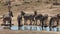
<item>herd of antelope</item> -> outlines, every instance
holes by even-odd
[[[26,14],[24,11],[19,12],[22,13],[17,16],[18,27],[23,26],[23,25],[20,24],[22,23],[22,18],[24,18],[24,25],[27,25],[27,22],[29,20],[30,21],[30,24],[29,25],[37,25],[39,19],[39,22],[40,24],[38,26],[42,26],[42,30],[43,30],[43,27],[46,27],[49,26],[51,28],[51,27],[58,27],[59,26],[60,14],[58,14],[54,16],[48,16],[48,14],[42,15],[42,14],[37,14],[37,11],[34,11],[34,14],[32,15],[32,14]],[[5,14],[3,15],[3,22],[5,25],[6,21],[8,21],[8,23],[11,23],[9,25],[11,27],[11,24],[12,24],[12,17],[13,17],[13,14],[12,11],[9,11],[8,15],[6,15]],[[47,25],[48,17],[51,17],[48,23],[49,23],[49,25]],[[56,25],[53,25],[56,24]],[[34,23],[33,22],[34,22]],[[33,23],[33,24],[32,23]]]

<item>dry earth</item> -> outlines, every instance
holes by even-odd
[[[25,31],[17,30],[19,31],[7,30],[0,30],[0,34],[59,34],[60,32],[52,32],[40,31]]]

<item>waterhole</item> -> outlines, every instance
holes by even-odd
[[[23,26],[19,27],[17,26],[13,26],[12,25],[11,30],[28,30],[35,31],[33,30],[38,31],[42,31],[42,27],[40,26]],[[57,32],[55,31],[60,31],[60,28],[56,27],[55,28],[51,28],[52,31]],[[49,25],[48,27],[43,27],[43,30],[48,31],[50,31]]]

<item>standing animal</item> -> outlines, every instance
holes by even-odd
[[[18,24],[18,28],[19,30],[22,25],[21,22],[22,24],[22,16],[19,14],[17,18]]]
[[[51,32],[51,28],[57,27],[58,25],[58,20],[57,16],[52,16],[50,19],[49,25],[51,25],[49,27]]]
[[[11,16],[7,15],[9,14],[4,14],[3,17],[3,24],[8,26],[9,25],[11,28],[12,23],[11,25],[12,22],[12,20]],[[6,21],[9,23],[8,25],[7,23],[6,25]]]
[[[25,12],[21,11],[21,15],[23,16],[24,20],[25,23],[23,24],[28,24],[26,23],[29,19],[30,22],[30,25],[32,25],[32,21],[36,22],[34,20],[34,18],[37,13],[38,12],[34,11],[34,15],[30,14],[26,14]]]
[[[11,24],[13,15],[12,11],[8,11],[10,12],[8,14],[4,14],[3,17],[3,21],[4,25],[6,25],[6,21],[10,24],[8,24],[11,28],[12,22]]]
[[[41,21],[40,22],[39,26],[40,24],[42,27],[42,31],[43,29],[43,27],[47,27],[48,26],[46,22],[47,22],[48,18],[48,14],[42,15],[43,14],[39,14],[35,16],[35,25],[37,25],[37,20]]]
[[[43,31],[44,23],[44,22],[47,18],[48,17],[41,15],[43,14],[39,14],[35,16],[35,25],[37,25],[37,20],[41,21],[40,22],[40,24],[39,24],[42,28]]]
[[[47,24],[48,18],[48,14],[44,14],[46,15],[43,15],[42,21],[43,23],[44,28],[45,27],[49,26]]]
[[[57,14],[58,22],[58,26],[60,26],[60,13]],[[59,31],[59,28],[57,28],[57,31]]]
[[[35,16],[35,25],[37,25],[37,20],[40,20],[40,24],[42,20],[42,14],[39,14]]]
[[[34,21],[34,16],[30,14],[29,16],[29,14],[26,15],[25,13],[24,18],[25,25],[28,19],[30,21],[30,25],[32,25],[32,21]]]

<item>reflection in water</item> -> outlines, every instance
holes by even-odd
[[[42,27],[40,26],[23,26],[18,28],[18,26],[13,26],[12,25],[11,30],[33,30],[42,31]],[[52,31],[57,32],[55,31],[60,31],[60,28],[55,27],[57,28],[52,28],[51,27]],[[49,31],[49,27],[45,27],[47,28],[43,27],[44,30]]]
[[[18,30],[18,26],[13,26],[12,25],[11,30]]]

